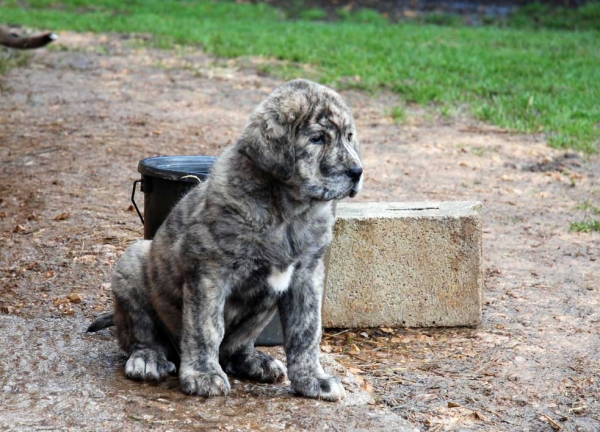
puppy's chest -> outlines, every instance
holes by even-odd
[[[291,282],[295,272],[308,265],[326,248],[329,242],[330,234],[326,226],[310,226],[303,224],[290,224],[284,228],[284,234],[280,236],[281,242],[280,254],[274,254],[278,259],[274,260],[271,264],[270,272],[266,280],[268,286],[273,290],[277,292],[282,292],[286,290]]]
[[[281,293],[286,291],[290,285],[293,275],[296,270],[296,263],[292,263],[283,269],[273,266],[271,267],[270,272],[266,278],[266,284],[268,288],[276,293]]]
[[[288,264],[312,258],[320,250],[330,242],[330,228],[324,224],[316,224],[311,225],[303,221],[298,222],[293,222],[280,227],[277,231],[272,233],[273,238],[279,240],[272,244],[278,252],[273,256],[279,258],[275,264],[283,270],[287,268]]]
[[[267,250],[263,250],[263,259],[253,259],[255,269],[252,273],[240,286],[242,295],[253,295],[255,289],[267,289],[270,293],[281,294],[287,290],[298,273],[303,271],[316,259],[323,253],[329,242],[330,232],[326,226],[317,225],[310,227],[297,224],[290,224],[280,227],[269,234],[269,240]]]

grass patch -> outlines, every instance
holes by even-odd
[[[258,56],[282,61],[291,67],[272,67],[288,78],[302,75],[302,68],[293,65],[308,64],[315,72],[313,78],[336,87],[351,87],[374,91],[384,88],[397,92],[408,102],[440,107],[466,104],[477,118],[507,128],[523,132],[546,134],[551,145],[590,152],[597,151],[600,134],[600,35],[597,31],[571,32],[553,30],[447,27],[409,23],[391,24],[378,12],[363,10],[332,23],[308,21],[323,13],[314,11],[304,20],[287,21],[279,11],[265,4],[238,4],[231,2],[136,0],[0,0],[0,14],[4,21],[45,28],[100,32],[155,33],[158,45],[165,47],[181,44],[199,45],[209,53],[223,57]]]
[[[586,213],[583,220],[579,222],[575,222],[571,223],[570,227],[570,231],[575,232],[582,232],[587,233],[596,232],[600,232],[600,220],[590,216],[593,215],[600,215],[600,205],[593,204],[590,200],[587,200],[582,203],[577,205],[575,209],[584,211]]]
[[[600,31],[600,1],[591,1],[577,8],[569,7],[554,7],[548,4],[536,3],[528,4],[523,7],[518,9],[510,16],[507,25],[520,28],[549,28],[571,30],[593,30]]]
[[[364,24],[379,25],[383,25],[388,24],[387,18],[379,12],[373,9],[363,8],[355,11],[351,11],[345,8],[341,8],[337,10],[337,15],[339,19],[348,23]]]
[[[600,232],[600,220],[596,219],[585,219],[580,222],[573,222],[570,227],[570,231],[575,232],[591,233],[592,232]]]
[[[392,119],[395,123],[404,123],[407,121],[408,117],[405,107],[400,105],[398,105],[393,107],[390,113],[390,115]]]
[[[21,51],[17,51],[2,47],[0,47],[0,76],[4,74],[14,67],[23,67],[27,66],[31,57],[29,53]]]
[[[299,15],[300,19],[311,21],[321,21],[326,20],[328,16],[326,11],[322,9],[318,8],[311,8],[304,10],[300,11]]]
[[[600,206],[596,206],[592,204],[588,199],[581,204],[577,205],[575,208],[578,210],[589,211],[594,214],[599,215],[600,215]]]

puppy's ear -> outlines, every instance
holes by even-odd
[[[260,169],[283,181],[288,181],[293,177],[295,164],[295,155],[292,128],[286,116],[278,115],[278,110],[272,110],[273,107],[263,106],[253,115],[241,138],[240,152],[251,160]]]

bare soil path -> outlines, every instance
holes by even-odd
[[[270,390],[238,382],[238,396],[250,388],[251,399],[208,402],[182,397],[170,381],[156,388],[126,381],[121,372],[123,361],[110,334],[87,336],[82,333],[93,316],[111,307],[109,275],[117,257],[143,230],[128,201],[139,159],[156,155],[191,154],[216,155],[239,135],[252,108],[282,81],[258,74],[252,66],[260,60],[219,61],[190,48],[161,52],[128,37],[64,33],[56,47],[34,53],[29,67],[14,70],[0,80],[0,393],[0,428],[75,427],[110,429],[118,425],[130,429],[174,429],[273,430],[277,428],[325,430],[400,430],[402,417],[426,431],[600,430],[600,233],[570,233],[570,223],[590,216],[590,211],[576,207],[587,201],[600,206],[600,159],[549,149],[542,137],[513,134],[458,115],[448,119],[414,107],[403,124],[394,123],[388,113],[398,101],[394,95],[342,92],[356,114],[367,178],[361,201],[479,200],[483,203],[486,288],[483,326],[476,329],[365,330],[328,330],[322,348],[361,377],[363,388],[371,391],[377,403],[336,406],[314,401],[292,402],[284,387]]]

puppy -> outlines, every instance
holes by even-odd
[[[280,382],[288,376],[297,395],[334,401],[345,397],[345,391],[338,378],[326,375],[319,361],[319,350],[324,271],[323,257],[331,241],[333,223],[332,200],[355,196],[362,187],[362,174],[358,138],[350,110],[336,91],[306,80],[293,80],[278,88],[255,109],[239,140],[224,151],[215,164],[209,179],[193,189],[177,204],[152,240],[139,241],[129,248],[118,262],[112,283],[116,309],[91,324],[89,332],[116,324],[120,346],[130,355],[124,370],[130,379],[159,380],[177,369],[172,361],[179,361],[180,390],[189,395],[215,396],[229,394],[230,385],[226,374],[266,383]],[[253,343],[277,309],[281,317],[287,365],[255,349]]]

